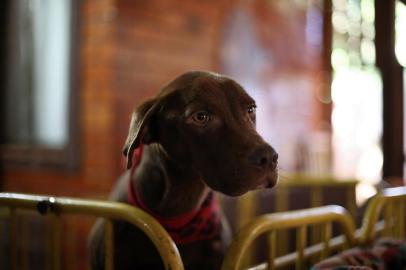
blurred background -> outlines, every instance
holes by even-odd
[[[377,187],[403,185],[405,124],[404,94],[406,82],[406,0],[225,0],[191,1],[169,0],[3,0],[0,4],[0,33],[2,40],[0,47],[1,172],[0,191],[32,193],[105,199],[117,178],[124,170],[121,148],[126,137],[131,111],[145,99],[154,95],[169,81],[187,70],[210,70],[231,76],[244,86],[257,102],[257,127],[261,135],[276,148],[280,157],[281,182],[298,183],[303,175],[307,186],[310,179],[330,179],[332,183],[351,181],[357,207],[376,193]],[[79,270],[85,263],[78,250],[85,252],[85,237],[92,221],[70,222],[76,228],[66,245],[66,259]],[[41,258],[41,251],[28,256]],[[27,225],[35,227],[31,218]]]

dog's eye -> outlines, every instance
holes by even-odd
[[[192,118],[195,122],[199,124],[203,124],[207,123],[210,119],[211,118],[208,112],[204,111],[198,111],[200,112],[196,112],[192,117]]]
[[[256,105],[250,105],[248,108],[248,113],[251,114],[255,113],[256,111]]]

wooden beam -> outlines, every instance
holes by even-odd
[[[320,104],[321,108],[321,117],[324,122],[331,125],[332,104],[331,99],[332,68],[331,64],[332,44],[333,37],[332,16],[332,0],[323,0],[323,26],[322,30],[323,36],[322,59],[323,81],[322,85],[323,89],[322,98],[323,96],[324,103]]]
[[[404,156],[403,133],[403,79],[402,68],[397,61],[395,54],[395,8],[396,0],[375,0],[375,4],[376,52],[377,66],[381,72],[383,84],[383,141],[382,139],[384,161],[383,168],[383,177],[387,179],[391,177],[403,177]]]

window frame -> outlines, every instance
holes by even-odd
[[[0,161],[3,165],[3,169],[44,169],[67,170],[76,170],[79,166],[79,153],[80,149],[79,142],[79,136],[80,132],[79,127],[79,90],[80,83],[79,79],[80,75],[80,29],[81,7],[80,0],[70,0],[71,7],[69,63],[68,86],[69,91],[68,106],[68,141],[64,147],[60,149],[47,148],[43,146],[8,144],[1,137],[0,146]],[[3,2],[3,10],[5,15],[9,14],[11,0],[7,0]],[[7,59],[0,70],[1,73],[4,78],[1,83],[5,83],[5,79],[7,76]],[[4,23],[1,31],[7,39],[8,34],[7,23]],[[4,45],[1,49],[3,55],[7,56],[8,45]],[[9,16],[3,16],[3,20],[7,22]]]

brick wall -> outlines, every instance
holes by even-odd
[[[114,170],[114,150],[112,145],[113,131],[113,120],[114,104],[111,97],[114,72],[113,64],[114,50],[114,32],[115,27],[114,12],[114,0],[100,0],[98,1],[84,1],[81,7],[80,52],[80,61],[77,66],[80,70],[80,89],[74,89],[79,92],[79,113],[80,139],[80,165],[77,171],[65,171],[45,169],[39,170],[9,169],[5,171],[4,184],[4,190],[10,191],[71,196],[85,196],[92,193],[106,193],[117,173]]]
[[[4,190],[9,191],[93,198],[105,198],[117,178],[124,169],[121,149],[126,136],[131,113],[134,107],[155,94],[169,81],[182,72],[199,69],[221,71],[220,50],[228,17],[238,1],[228,0],[189,1],[173,0],[84,0],[81,7],[80,84],[79,93],[80,157],[80,167],[75,171],[29,170],[5,170]],[[84,253],[86,235],[91,222],[75,222],[68,223],[75,227],[69,239],[77,239],[65,249],[64,259],[74,265],[72,269],[83,269],[86,259]]]
[[[126,137],[131,111],[139,103],[158,92],[160,88],[179,73],[192,69],[217,69],[216,56],[216,49],[221,29],[221,24],[231,1],[176,1],[156,0],[152,1],[108,0],[85,0],[81,4],[80,55],[80,80],[78,92],[79,100],[79,117],[78,121],[80,128],[80,164],[78,169],[73,171],[42,169],[29,170],[19,169],[8,169],[4,171],[3,190],[11,192],[19,192],[91,198],[106,198],[117,177],[123,172],[122,145]],[[64,269],[87,269],[86,240],[92,220],[75,217],[66,219],[63,226],[63,253],[62,257]],[[19,253],[24,259],[40,253],[38,245],[32,250],[32,245],[22,244],[22,249]],[[31,215],[22,219],[25,225],[37,219]],[[46,235],[41,236],[36,233],[29,239],[47,239]],[[32,228],[22,225],[18,229],[29,233]],[[39,262],[36,268],[41,268],[43,263]]]
[[[79,99],[80,151],[80,165],[78,170],[74,171],[31,170],[27,171],[11,169],[5,172],[4,189],[10,191],[50,194],[69,196],[98,197],[106,197],[115,180],[123,170],[121,148],[126,137],[131,110],[143,100],[157,93],[163,85],[182,72],[192,69],[217,69],[216,49],[221,30],[221,24],[232,1],[176,1],[156,0],[152,1],[108,0],[88,0],[82,2],[81,11],[80,79]]]
[[[117,108],[115,121],[117,134],[116,148],[120,149],[126,136],[131,112],[133,108],[146,98],[154,95],[167,83],[178,75],[188,70],[218,70],[218,43],[222,33],[222,25],[232,1],[227,0],[215,1],[168,1],[164,0],[142,1],[120,0],[118,4],[117,54],[116,65],[118,71],[116,75],[116,87],[114,96]]]
[[[13,170],[6,170],[4,185],[4,190],[13,191],[89,197],[106,197],[115,180],[123,170],[122,146],[126,136],[131,113],[134,107],[155,94],[170,80],[184,71],[196,69],[206,69],[223,72],[227,72],[222,61],[224,46],[230,21],[239,9],[248,10],[258,31],[250,36],[242,33],[241,37],[252,38],[257,36],[262,50],[268,50],[280,59],[291,59],[282,55],[295,51],[298,56],[301,49],[294,44],[302,44],[300,32],[303,27],[292,27],[305,24],[295,21],[290,28],[286,29],[288,15],[272,15],[270,19],[252,11],[259,5],[262,13],[267,9],[271,15],[275,13],[266,2],[260,0],[244,3],[232,0],[210,1],[152,0],[148,1],[122,0],[82,0],[81,13],[80,76],[79,99],[80,151],[80,165],[77,171]],[[303,94],[305,98],[314,100],[308,119],[300,120],[308,122],[309,130],[318,125],[323,111],[317,97],[317,84],[320,65],[321,51],[313,53],[311,64],[281,64],[277,61],[257,75],[261,82],[271,82],[283,80],[284,71],[294,78],[302,76],[315,81],[312,85],[313,93]],[[277,33],[281,34],[278,29],[289,33],[289,46],[277,46],[284,43]],[[249,57],[237,61],[235,66],[250,67],[253,61]],[[267,110],[274,107],[271,103],[261,105]],[[290,111],[282,111],[281,115],[288,115]],[[272,25],[273,31],[268,31],[268,25]],[[272,126],[272,130],[280,130],[279,127]],[[304,19],[299,16],[297,20]],[[297,31],[299,34],[290,33]],[[296,37],[297,41],[291,41]]]

